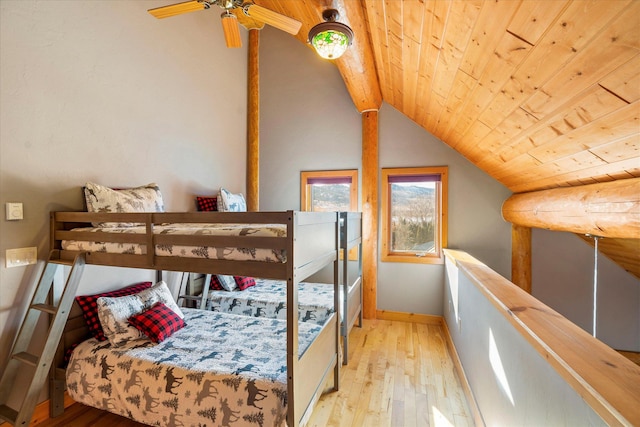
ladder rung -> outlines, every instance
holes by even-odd
[[[15,410],[5,405],[0,405],[0,419],[4,420],[12,424],[15,424],[16,420],[17,420],[18,412]]]
[[[52,305],[46,304],[35,304],[31,306],[31,308],[45,312],[52,314],[56,314],[57,311],[57,307]]]
[[[201,298],[201,296],[184,295],[180,295],[179,298],[182,298],[186,300],[191,300],[195,301],[196,300],[200,300]]]
[[[20,361],[33,366],[37,366],[39,358],[36,356],[32,354],[25,352],[21,352],[13,355],[13,358]]]
[[[54,264],[62,265],[71,266],[74,264],[74,260],[73,259],[69,260],[65,259],[51,259],[47,262]]]

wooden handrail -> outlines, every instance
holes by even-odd
[[[573,323],[463,251],[445,250],[445,256],[456,265],[487,299],[532,346],[584,400],[599,415],[610,425],[640,425],[640,368],[629,360]]]

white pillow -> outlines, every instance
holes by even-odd
[[[184,318],[184,314],[176,303],[167,285],[164,281],[160,281],[155,285],[150,288],[140,292],[136,295],[141,301],[146,310],[153,306],[156,302],[162,302],[182,318]]]
[[[119,297],[101,297],[97,299],[98,314],[105,336],[112,346],[120,346],[131,340],[146,338],[144,334],[128,323],[128,319],[133,315],[149,309],[157,302],[162,302],[182,318],[185,316],[173,298],[169,289],[165,282],[161,281],[152,287],[134,295]]]
[[[86,203],[88,212],[103,212],[118,213],[141,212],[164,212],[164,203],[159,187],[154,183],[135,188],[116,190],[95,183],[87,182],[84,190]],[[95,223],[94,226],[99,227],[125,227],[137,225],[135,223]]]
[[[128,323],[128,318],[145,310],[145,306],[136,294],[122,297],[101,297],[96,300],[98,314],[105,336],[112,346],[116,347],[122,345],[131,340],[140,339],[145,337],[140,331]]]
[[[227,291],[233,291],[237,289],[237,285],[235,280],[233,276],[231,275],[217,275],[218,280],[221,286]]]
[[[247,208],[245,199],[242,193],[234,194],[221,187],[217,197],[218,211],[225,212],[246,212]]]

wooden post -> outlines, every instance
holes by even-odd
[[[375,319],[377,308],[377,291],[378,229],[378,188],[379,184],[378,161],[378,111],[367,111],[362,114],[362,204],[363,218],[362,233],[363,237],[362,252],[363,284],[363,316],[367,319]]]
[[[247,168],[246,177],[247,211],[259,211],[259,156],[259,105],[260,96],[259,81],[259,30],[252,28],[249,32],[248,59],[248,88],[247,111]]]
[[[530,294],[532,289],[531,274],[531,228],[516,225],[512,225],[512,264],[511,281],[518,286]]]

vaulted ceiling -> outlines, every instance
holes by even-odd
[[[515,193],[607,182],[640,176],[640,1],[625,0],[254,0],[258,4],[301,21],[302,27],[296,37],[305,44],[309,29],[322,20],[322,11],[332,7],[340,12],[340,20],[354,29],[355,39],[347,54],[335,61],[357,110],[378,110],[383,101],[391,105],[464,156]],[[640,278],[640,235],[630,235],[628,239],[609,240],[614,249],[609,255]],[[639,199],[631,209],[637,215],[640,211]]]
[[[571,185],[578,185],[640,176],[640,2],[629,0],[547,0],[543,1],[517,0],[340,0],[256,0],[260,4],[302,21],[302,28],[296,37],[305,43],[310,27],[322,21],[321,11],[332,6],[341,12],[341,20],[354,28],[355,38],[352,48],[336,62],[356,106],[361,111],[379,108],[382,99],[458,151],[515,193]]]

